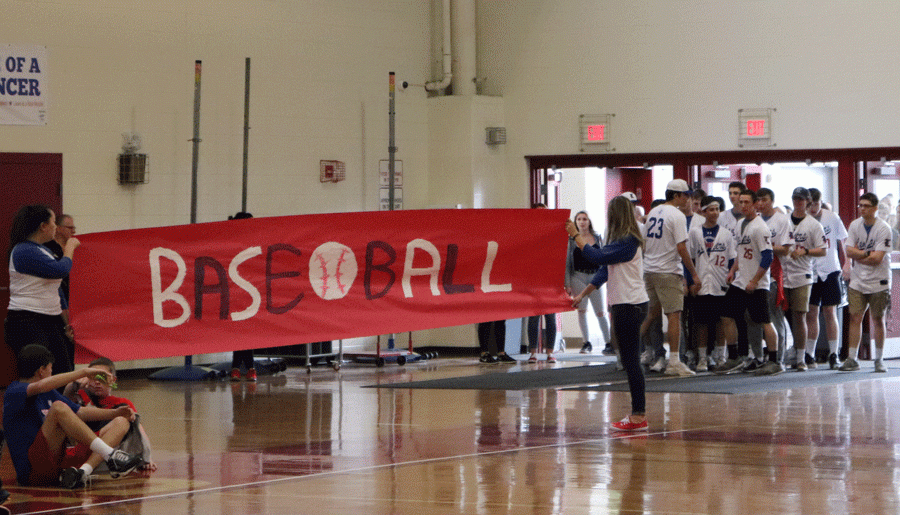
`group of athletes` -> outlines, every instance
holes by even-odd
[[[723,198],[706,195],[702,190],[691,191],[685,181],[676,179],[668,183],[665,201],[659,200],[647,215],[641,230],[646,242],[643,259],[645,284],[649,298],[649,312],[640,329],[644,350],[640,361],[652,371],[680,377],[708,371],[720,374],[747,372],[759,375],[780,374],[790,367],[799,372],[818,367],[815,355],[819,334],[819,316],[822,312],[829,349],[827,364],[832,370],[859,371],[858,355],[864,314],[868,308],[875,341],[874,371],[886,372],[883,356],[885,327],[883,318],[889,306],[891,231],[887,223],[877,217],[878,196],[868,192],[859,197],[859,217],[846,228],[837,214],[824,206],[820,190],[799,186],[792,191],[792,208],[787,213],[776,207],[774,192],[766,187],[753,192],[740,182],[731,182],[728,189],[731,208],[726,208]],[[837,308],[843,301],[842,280],[849,279],[846,298],[850,315],[847,359],[840,363]],[[786,331],[790,328],[794,349],[786,349]],[[664,338],[661,329],[663,314],[668,324]],[[668,360],[662,340],[669,341]]]

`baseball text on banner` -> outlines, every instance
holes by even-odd
[[[572,309],[563,287],[567,243],[564,224],[568,211],[536,209],[489,209],[374,212],[259,218],[160,228],[79,235],[82,244],[76,252],[71,278],[71,318],[78,342],[90,352],[118,360],[146,359],[267,347],[410,331],[535,315]]]

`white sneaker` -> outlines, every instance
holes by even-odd
[[[654,355],[653,350],[647,349],[641,354],[640,361],[641,365],[650,366],[654,361]]]
[[[659,357],[653,363],[650,367],[650,371],[657,372],[663,372],[666,368],[666,361],[664,357]]]
[[[667,366],[665,372],[666,375],[683,376],[692,376],[696,374],[689,367],[679,360],[675,361],[670,361]]]
[[[696,372],[707,372],[708,370],[708,362],[706,357],[702,357],[698,363],[696,368]]]
[[[884,364],[883,359],[876,359],[874,362],[874,372],[880,373],[884,373],[887,372],[887,368]]]

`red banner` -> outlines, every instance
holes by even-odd
[[[565,210],[501,209],[373,212],[260,218],[83,235],[71,274],[71,320],[80,346],[116,361],[190,355],[394,333],[521,317],[572,309],[563,288],[566,246]]]

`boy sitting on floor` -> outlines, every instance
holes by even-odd
[[[25,486],[49,486],[60,485],[66,488],[74,488],[84,486],[88,477],[101,462],[105,461],[113,478],[127,474],[143,464],[143,458],[113,449],[128,431],[136,413],[128,406],[112,410],[93,407],[80,407],[64,397],[56,390],[80,378],[101,375],[111,381],[111,376],[107,371],[96,368],[87,368],[52,376],[53,354],[44,347],[34,344],[23,347],[18,356],[18,369],[22,377],[8,386],[4,396],[3,423],[11,456],[19,484]],[[110,420],[96,435],[84,422]],[[68,453],[65,445],[67,437],[78,443],[72,452]]]
[[[109,374],[110,380],[106,381],[106,376],[90,376],[81,378],[67,385],[64,395],[80,406],[93,406],[105,409],[116,409],[126,405],[137,413],[137,409],[129,399],[111,395],[111,391],[115,386],[117,380],[115,365],[111,360],[105,357],[99,357],[89,363],[88,367],[105,371]],[[151,449],[150,440],[138,418],[133,423],[139,433],[135,437],[141,440],[144,463],[139,469],[145,477],[158,468],[151,458]],[[88,426],[95,431],[101,430],[104,422],[87,422]],[[127,449],[134,451],[134,446]]]

